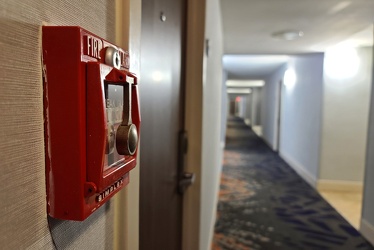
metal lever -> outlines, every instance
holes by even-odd
[[[180,194],[183,194],[188,187],[194,183],[195,179],[195,175],[194,173],[184,172],[182,175],[180,180],[179,181],[178,190]]]
[[[179,175],[178,186],[178,190],[179,194],[184,194],[184,193],[188,187],[194,183],[195,179],[195,174],[193,173],[185,172],[185,156],[188,150],[188,137],[186,131],[181,131],[179,134],[179,154],[178,167]]]
[[[123,119],[121,125],[117,128],[116,139],[116,146],[117,150],[120,155],[134,155],[137,145],[138,140],[138,136],[136,126],[132,122],[131,111],[132,113],[131,106],[131,97],[132,95],[131,90],[132,84],[127,81],[124,85],[124,94],[123,115]]]
[[[117,71],[119,79],[115,79],[115,81],[124,82],[123,86],[124,90],[123,111],[123,115],[122,122],[117,129],[116,134],[116,148],[119,155],[134,155],[137,147],[138,139],[138,135],[136,126],[132,122],[132,90],[132,84],[134,83],[134,79],[123,72],[120,71],[121,62],[118,50],[112,47],[106,48],[105,61],[108,65],[113,66]]]

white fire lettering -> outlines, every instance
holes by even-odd
[[[98,39],[87,35],[86,37],[87,41],[86,48],[86,54],[93,57],[100,59],[100,52],[102,48],[102,44],[100,40]]]

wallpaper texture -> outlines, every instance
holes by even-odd
[[[0,7],[0,151],[0,223],[0,240],[2,249],[53,249],[52,236],[58,249],[112,249],[113,239],[113,205],[109,204],[101,208],[84,222],[73,222],[50,219],[52,234],[49,232],[48,221],[46,213],[43,119],[42,76],[40,53],[41,39],[40,26],[44,23],[56,25],[79,25],[110,41],[114,41],[115,4],[112,0],[71,1],[62,1],[56,0],[42,1],[0,0]]]

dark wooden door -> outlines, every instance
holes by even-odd
[[[178,136],[183,127],[183,91],[182,76],[184,21],[185,16],[184,0],[142,0],[142,7],[141,65],[141,70],[139,86],[140,90],[142,122],[140,150],[140,250],[176,250],[181,248],[182,208],[182,197],[177,193],[178,177]]]

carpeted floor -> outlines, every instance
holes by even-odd
[[[282,250],[294,249],[307,250],[311,249],[328,250],[374,249],[355,229],[310,186],[300,177],[248,127],[239,118],[229,118],[223,169],[213,244],[213,250],[228,249],[249,249]]]

